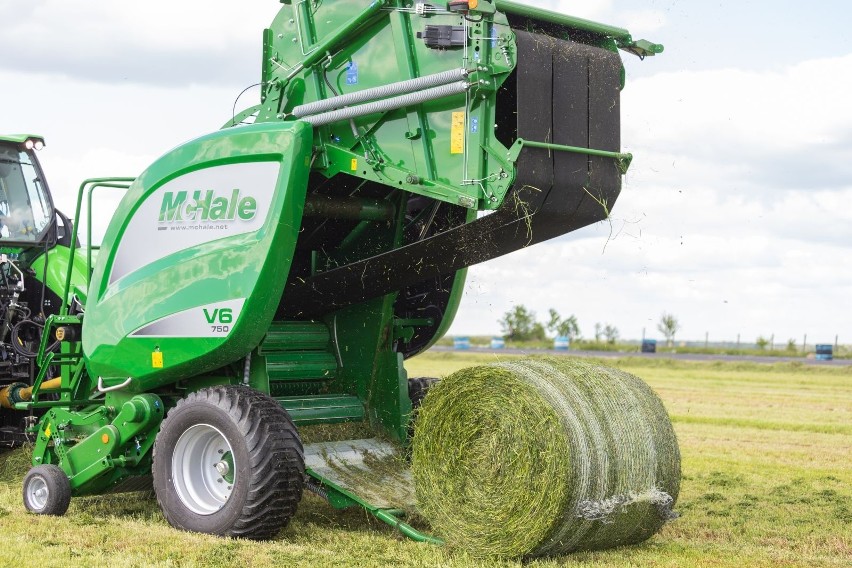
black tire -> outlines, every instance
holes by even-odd
[[[424,377],[415,378],[409,379],[408,386],[409,395],[412,405],[412,411],[416,411],[419,407],[429,388],[440,381],[438,378]]]
[[[61,516],[65,514],[70,504],[71,498],[71,489],[70,480],[62,469],[56,465],[48,464],[32,467],[24,478],[22,491],[24,505],[28,511],[35,514]]]
[[[169,411],[156,438],[153,451],[153,481],[158,503],[169,523],[176,528],[196,532],[254,539],[270,539],[285,527],[295,512],[302,495],[304,479],[303,448],[294,424],[285,410],[271,397],[242,385],[210,387],[190,394]]]

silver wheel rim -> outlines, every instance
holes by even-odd
[[[49,498],[49,490],[46,482],[41,476],[36,476],[31,479],[28,485],[28,500],[31,506],[36,510],[40,510],[44,509]]]
[[[225,505],[231,493],[236,480],[235,475],[236,468],[231,446],[220,430],[208,424],[197,424],[186,430],[179,438],[173,452],[172,465],[172,478],[174,487],[179,498],[188,509],[199,515],[209,515],[217,512]]]

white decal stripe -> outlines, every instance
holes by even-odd
[[[142,327],[131,333],[129,337],[162,338],[206,338],[227,337],[238,321],[245,300],[244,298],[194,307],[159,319]]]

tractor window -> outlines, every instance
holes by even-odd
[[[37,241],[52,219],[53,211],[42,180],[29,153],[10,147],[0,147],[0,241]]]

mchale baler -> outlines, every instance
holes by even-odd
[[[662,46],[632,39],[627,31],[507,1],[404,2],[395,0],[285,1],[263,40],[262,103],[235,116],[220,130],[174,148],[134,180],[101,178],[82,185],[75,218],[80,219],[86,191],[103,186],[126,190],[95,259],[77,247],[77,225],[69,240],[64,287],[56,292],[58,309],[44,322],[31,385],[16,383],[0,391],[6,414],[35,412],[33,468],[24,480],[24,505],[34,513],[63,514],[72,496],[131,490],[153,484],[162,510],[172,526],[195,531],[260,539],[274,536],[294,514],[304,486],[324,496],[337,508],[359,505],[416,539],[432,540],[399,519],[411,492],[383,490],[360,479],[376,479],[375,464],[409,443],[412,400],[422,398],[423,381],[409,381],[403,361],[426,350],[448,330],[459,305],[467,267],[567,233],[607,218],[632,157],[620,150],[619,96],[625,79],[619,48],[643,57],[661,52]],[[371,439],[301,445],[298,426],[366,422],[376,435]]]

